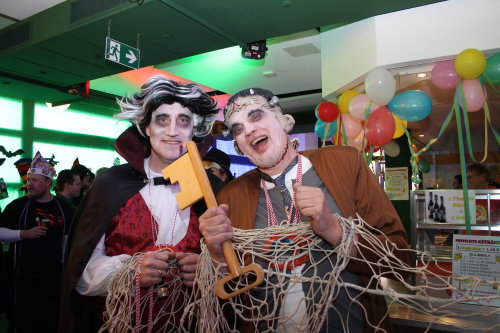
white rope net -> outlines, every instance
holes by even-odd
[[[274,226],[257,230],[246,230],[234,229],[233,245],[242,266],[257,262],[264,271],[264,282],[249,291],[225,300],[218,298],[215,292],[216,282],[228,274],[226,265],[213,262],[202,238],[201,251],[196,277],[196,285],[190,296],[181,288],[170,295],[179,295],[176,301],[166,301],[153,295],[159,310],[154,312],[154,331],[160,328],[187,332],[240,332],[242,323],[259,332],[355,332],[359,328],[356,323],[364,322],[377,332],[385,332],[380,322],[369,322],[367,310],[361,301],[368,294],[385,296],[391,304],[396,302],[411,307],[419,313],[437,316],[458,316],[454,304],[465,302],[477,303],[500,298],[498,293],[491,296],[480,296],[476,291],[479,286],[498,288],[498,282],[485,280],[472,276],[457,276],[442,268],[449,276],[440,275],[428,269],[431,264],[440,265],[428,253],[408,249],[400,250],[410,252],[420,262],[417,267],[409,265],[396,255],[396,246],[361,219],[346,219],[339,216],[340,223],[345,232],[341,244],[334,248],[315,235],[309,223]],[[137,310],[133,296],[135,270],[139,256],[135,255],[117,276],[110,287],[106,307],[106,324],[102,327],[114,332],[132,332],[134,328],[134,315]],[[371,262],[364,258],[371,270],[371,280],[367,287],[362,287],[357,279],[345,271],[348,261],[357,259],[351,254],[368,250],[378,254],[379,261]],[[229,293],[252,283],[256,276],[250,272],[232,280],[226,284],[225,291]],[[480,312],[461,314],[459,316],[495,316],[500,314],[500,308],[484,307]],[[141,315],[147,317],[151,296],[143,295],[139,303]],[[383,286],[383,280],[388,277],[397,281],[405,288],[405,292]],[[453,291],[457,297],[453,299],[444,299],[431,296],[444,288]],[[458,290],[452,283],[454,278],[467,281],[469,288]],[[493,322],[486,330],[500,331],[500,323]],[[420,283],[415,287],[408,275],[420,278]],[[140,327],[146,331],[148,321],[143,319]],[[174,285],[179,282],[169,282]]]

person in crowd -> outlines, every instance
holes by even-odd
[[[110,168],[108,167],[102,167],[96,170],[96,177],[97,177],[101,174],[108,170]]]
[[[79,174],[74,171],[68,170],[70,169],[66,169],[59,172],[56,182],[56,186],[55,189],[56,193],[56,197],[68,203],[75,208],[77,207],[73,203],[74,199],[80,196],[82,187],[80,178]]]
[[[207,170],[219,178],[224,184],[228,183],[234,178],[230,170],[230,157],[224,152],[216,148],[211,148],[203,158],[203,164],[206,170]]]
[[[489,167],[489,187],[492,188],[496,188],[496,189],[500,188],[500,168],[499,164],[494,164]]]
[[[468,166],[467,169],[467,181],[469,189],[481,189],[496,188],[489,184],[489,170],[484,164],[476,163]]]
[[[77,158],[74,162],[73,166],[72,166],[71,170],[79,175],[81,182],[81,190],[79,196],[73,199],[74,202],[77,207],[81,201],[86,193],[87,193],[95,177],[95,174],[91,172],[91,170],[86,167],[86,166],[79,163],[79,159]]]
[[[140,92],[120,101],[121,112],[115,116],[121,119],[128,119],[134,124],[122,133],[115,143],[116,151],[129,163],[114,166],[97,178],[79,207],[69,241],[68,258],[63,277],[60,332],[96,332],[102,324],[102,299],[107,296],[107,289],[113,276],[131,256],[138,252],[144,253],[141,259],[139,281],[142,291],[146,291],[162,281],[169,266],[168,260],[176,259],[184,286],[192,288],[200,250],[200,237],[197,213],[190,207],[180,210],[175,196],[180,190],[179,184],[166,184],[161,171],[186,153],[186,144],[191,140],[200,141],[209,134],[219,110],[215,101],[195,84],[180,84],[159,75],[148,80],[141,88]],[[165,244],[176,248],[178,253],[148,251],[151,247]],[[148,320],[147,314],[141,319],[143,324]],[[155,324],[151,331],[159,330]]]
[[[268,90],[253,88],[241,91],[230,98],[225,108],[225,124],[233,135],[235,149],[248,157],[258,167],[227,184],[217,196],[219,207],[209,208],[200,218],[200,228],[213,260],[217,262],[225,262],[221,248],[222,243],[233,239],[233,227],[244,229],[260,229],[272,224],[272,215],[279,221],[310,220],[314,232],[325,241],[321,245],[331,249],[341,242],[343,235],[338,219],[334,214],[338,213],[345,217],[355,217],[357,212],[368,224],[386,236],[377,235],[383,240],[385,236],[398,248],[397,255],[408,264],[412,264],[411,256],[404,250],[409,248],[406,239],[406,233],[395,209],[358,151],[350,147],[331,146],[299,153],[293,148],[287,134],[293,128],[294,120],[290,115],[284,115],[279,104],[279,99]],[[391,329],[386,317],[387,307],[383,297],[369,294],[363,295],[362,302],[365,312],[357,302],[351,302],[349,297],[355,297],[358,292],[349,289],[349,295],[343,288],[333,305],[339,311],[331,310],[321,331],[336,332],[344,331],[340,320],[348,320],[348,331],[361,333],[367,326],[364,319],[375,325],[382,321],[382,328]],[[354,254],[359,260],[350,260],[348,268],[340,274],[343,281],[363,286],[367,285],[373,273],[365,262],[381,259],[367,247]],[[290,313],[296,313],[297,325],[308,325],[301,321],[305,312],[305,304],[287,297],[283,301]],[[324,266],[318,267],[318,274],[326,274],[332,269],[327,260],[323,260]],[[299,274],[306,263],[294,269],[290,272]],[[272,328],[262,327],[263,331]]]
[[[11,243],[8,254],[7,265],[8,303],[7,314],[9,322],[9,331],[16,332],[53,332],[57,331],[59,301],[59,293],[61,281],[64,243],[68,232],[73,215],[73,211],[70,205],[65,202],[54,197],[50,192],[55,169],[37,152],[27,172],[27,195],[19,198],[11,202],[0,216],[0,227],[16,230],[20,230],[20,240]]]
[[[462,175],[460,174],[456,175],[455,174],[452,184],[452,188],[455,189],[462,189]]]

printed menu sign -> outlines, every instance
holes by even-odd
[[[454,293],[453,298],[460,298],[462,293],[467,291],[475,281],[469,277],[473,276],[489,283],[486,284],[480,283],[475,287],[474,296],[481,297],[488,297],[492,298],[473,303],[491,306],[500,307],[500,237],[492,236],[485,236],[463,235],[455,234],[453,238],[453,259],[452,268],[454,276],[453,281],[453,286],[458,289]]]
[[[425,205],[426,209],[425,222],[456,223],[465,223],[465,217],[464,198],[462,190],[425,190]],[[475,192],[469,189],[468,193],[470,218],[471,224],[476,224],[476,215]]]
[[[407,166],[400,168],[385,168],[385,191],[388,196],[390,200],[409,200],[409,193],[408,170]]]

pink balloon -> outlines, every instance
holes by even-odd
[[[345,132],[345,135],[349,138],[353,138],[357,136],[358,136],[361,131],[362,127],[360,121],[357,120],[353,118],[348,114],[344,113],[341,113],[341,118]]]
[[[467,111],[474,112],[482,109],[485,103],[485,96],[480,81],[477,79],[467,80],[463,79],[462,82],[463,91],[466,103]],[[459,98],[460,105],[463,105],[460,93]]]
[[[395,131],[395,122],[394,118],[389,110],[386,106],[382,106],[369,115],[367,122],[365,126],[365,132],[366,138],[370,144],[373,144],[377,146],[382,146],[386,144],[391,141]]]
[[[360,131],[359,135],[355,137],[351,138],[348,138],[348,145],[354,147],[359,151],[361,152],[362,148],[363,141],[364,137],[364,131]]]
[[[458,83],[459,77],[455,70],[455,66],[454,61],[445,61],[435,65],[431,73],[431,80],[434,85],[439,88],[444,89],[453,89],[457,87]]]
[[[365,109],[371,102],[369,97],[365,94],[359,94],[352,98],[349,104],[349,114],[354,118],[358,120],[365,120],[365,116],[364,113]]]

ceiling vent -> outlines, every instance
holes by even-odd
[[[2,33],[0,33],[0,52],[23,43],[27,42],[31,40],[31,21],[26,23],[18,26]]]
[[[293,57],[298,57],[315,54],[320,53],[320,51],[317,47],[310,43],[306,44],[305,44],[292,47],[282,49]]]
[[[75,2],[71,4],[71,15],[70,22],[73,23],[101,12],[114,7],[121,4],[128,2],[128,0],[81,0]]]

